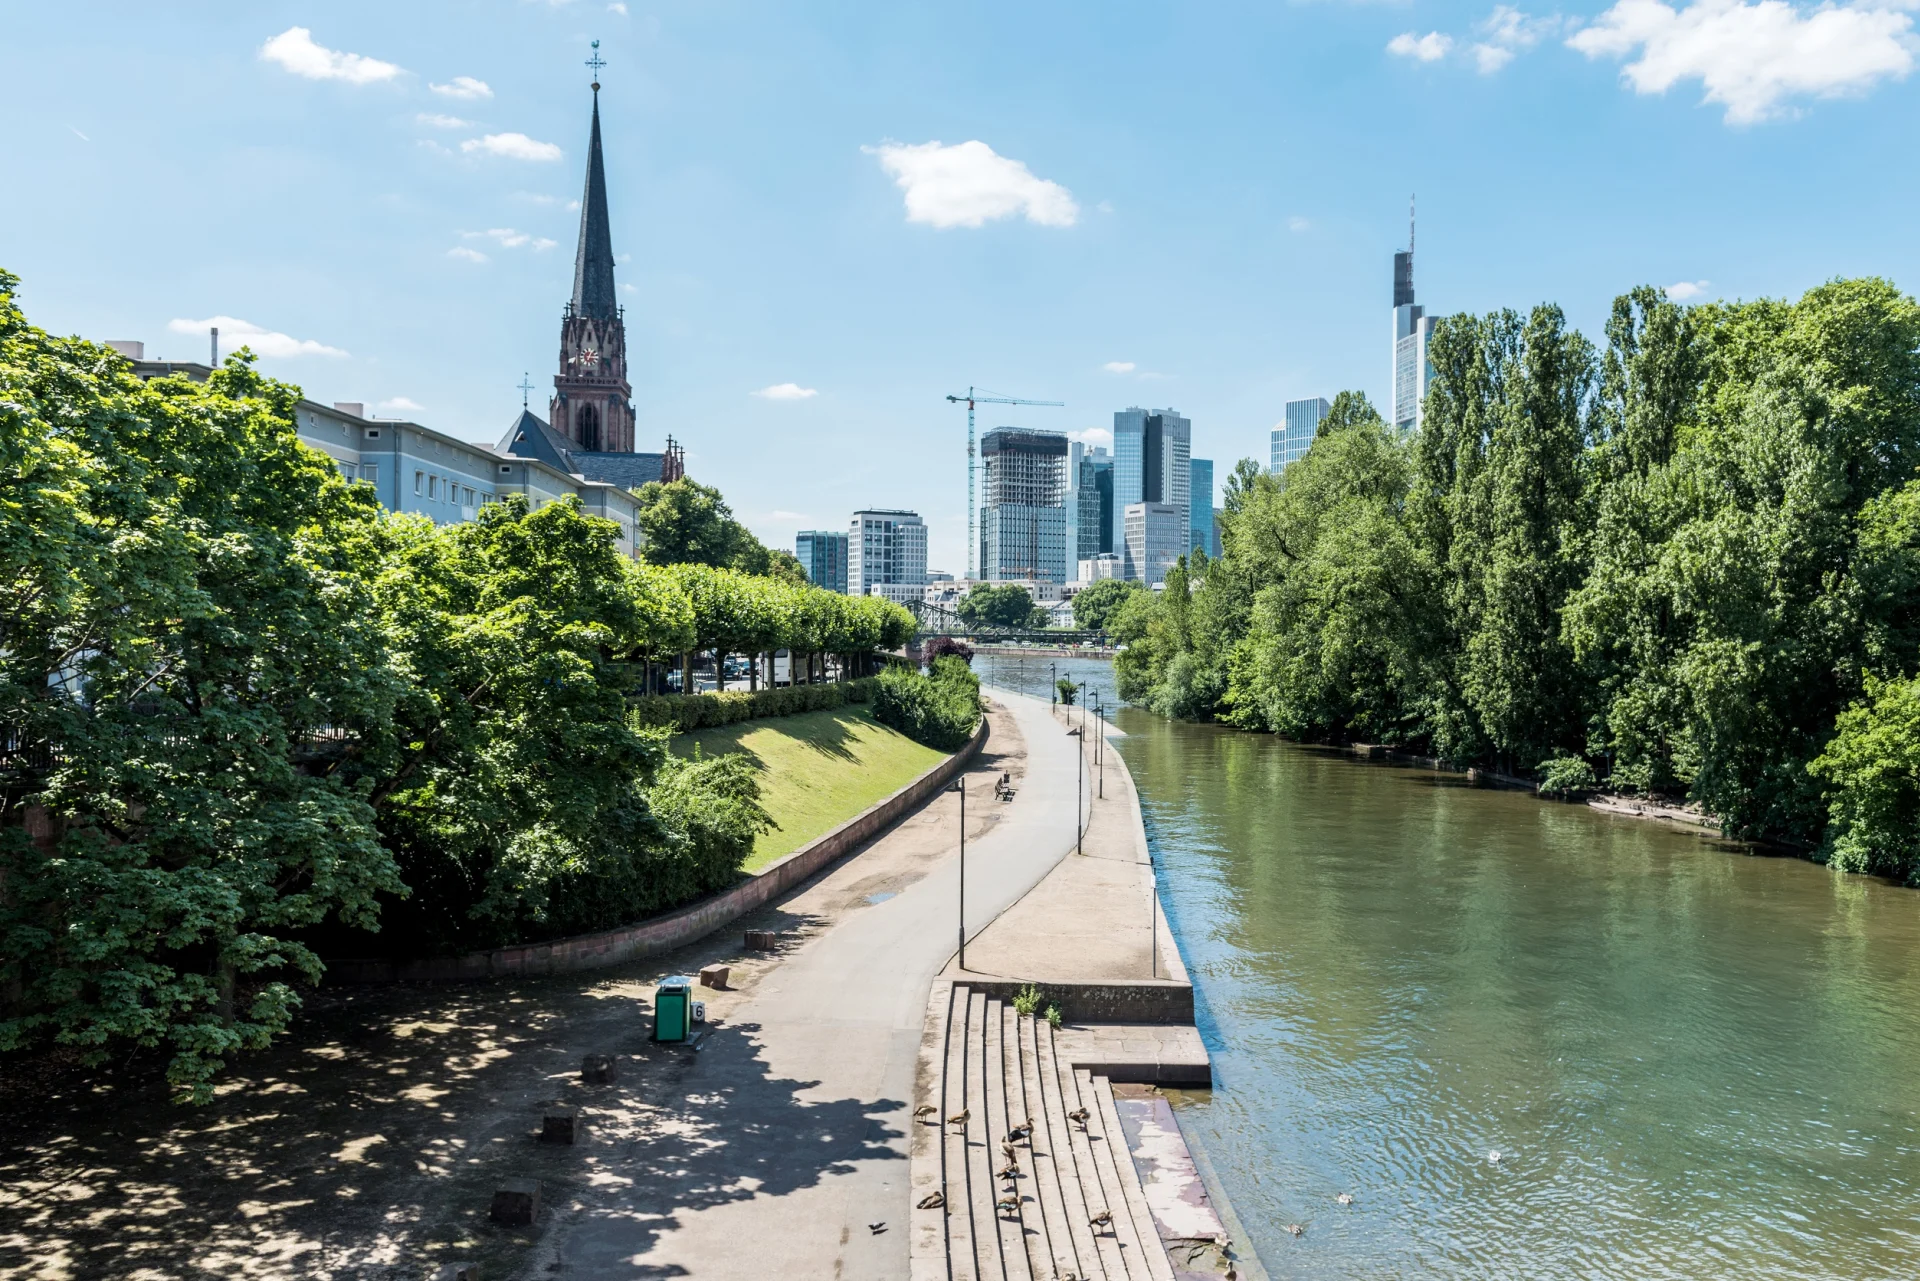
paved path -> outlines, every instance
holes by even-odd
[[[692,1207],[672,1201],[671,1171],[654,1173],[557,1226],[554,1257],[566,1274],[606,1279],[679,1276],[712,1277],[901,1278],[908,1273],[908,1136],[929,985],[956,949],[958,860],[949,846],[921,879],[819,935],[765,974],[676,1083],[682,1097],[658,1101],[668,1128],[683,1109],[687,1128],[698,1130],[701,1111],[724,1111],[727,1124],[706,1130],[708,1164],[718,1162],[733,1180],[725,1197],[708,1196]],[[966,850],[968,929],[980,930],[1045,876],[1073,846],[1076,746],[1044,702],[996,691],[1025,739],[1025,772],[1015,801],[999,807],[998,822]],[[968,807],[997,805],[976,773]],[[916,835],[902,827],[874,846]]]

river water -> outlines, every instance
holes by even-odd
[[[1182,1123],[1206,1155],[1274,1277],[1840,1278],[1920,1276],[1920,894],[1662,826],[1465,784],[1459,776],[1353,760],[1335,752],[1122,710],[1120,747],[1141,791],[1167,909],[1196,985],[1217,1087],[1178,1098]],[[1044,677],[1017,679],[1008,659],[976,661],[985,679],[1044,693]],[[1107,682],[1104,664],[1073,663],[1075,677]]]

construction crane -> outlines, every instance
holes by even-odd
[[[970,386],[966,396],[948,395],[945,399],[952,404],[965,403],[968,415],[967,465],[968,477],[968,579],[978,578],[978,549],[976,522],[977,505],[975,410],[976,404],[1018,405],[1048,407],[1064,407],[1064,402],[1025,399],[977,394],[978,389]]]

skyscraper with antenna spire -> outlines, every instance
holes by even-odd
[[[1434,321],[1415,300],[1414,271],[1415,220],[1413,200],[1410,196],[1408,249],[1393,254],[1392,365],[1392,421],[1401,431],[1410,432],[1420,429],[1422,406],[1431,374],[1427,353],[1428,340]]]

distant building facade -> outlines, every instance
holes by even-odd
[[[1124,560],[1125,576],[1151,587],[1161,584],[1176,560],[1186,552],[1184,545],[1190,529],[1190,514],[1185,504],[1152,502],[1131,504],[1125,510],[1126,552]]]
[[[848,538],[848,593],[855,595],[871,595],[875,586],[897,585],[915,588],[916,599],[925,582],[927,567],[927,529],[919,514],[905,509],[866,509],[852,514]]]
[[[1214,520],[1213,491],[1213,460],[1193,459],[1189,463],[1190,482],[1189,497],[1189,527],[1188,544],[1189,550],[1202,550],[1210,558],[1219,556],[1219,547]]]
[[[1330,411],[1331,405],[1325,398],[1316,397],[1285,402],[1282,423],[1271,432],[1269,473],[1277,475],[1289,464],[1305,456],[1317,433],[1319,425]]]
[[[1121,559],[1116,553],[1104,552],[1079,560],[1078,581],[1082,584],[1121,577]]]
[[[1064,433],[1003,427],[986,432],[981,441],[982,466],[980,576],[989,582],[1064,582],[1068,576],[1066,501],[1069,443]]]
[[[1095,446],[1084,451],[1077,463],[1077,479],[1073,499],[1076,508],[1075,535],[1073,555],[1076,561],[1114,552],[1114,458],[1104,446]]]
[[[1137,505],[1168,505],[1185,511],[1190,501],[1191,422],[1172,409],[1150,410],[1132,407],[1115,413],[1114,426],[1113,506],[1114,518],[1113,550],[1122,557],[1123,577],[1145,581],[1144,570],[1135,562],[1126,531],[1131,509]],[[1182,533],[1175,536],[1176,544],[1186,536]]]
[[[1413,254],[1410,242],[1409,251],[1394,253],[1393,302],[1393,423],[1403,432],[1418,431],[1421,426],[1422,407],[1432,374],[1428,353],[1429,340],[1436,318],[1426,316],[1422,307],[1416,303],[1413,279]]]
[[[844,595],[849,591],[848,557],[850,534],[844,531],[800,531],[796,538],[796,555],[812,584]]]

